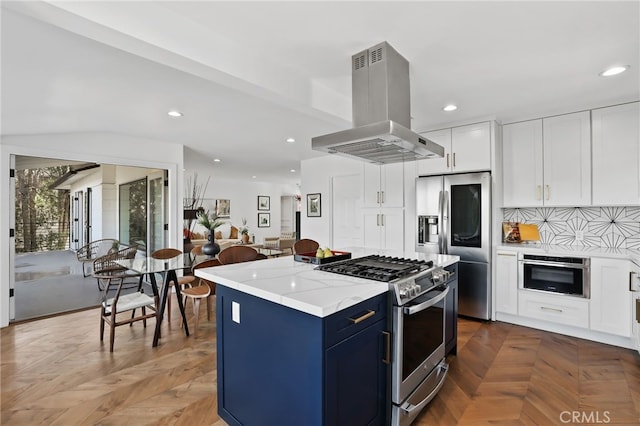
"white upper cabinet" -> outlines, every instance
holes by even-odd
[[[602,206],[617,205],[635,205],[640,203],[640,103],[636,102],[628,104],[592,110],[593,154],[593,204]]]
[[[552,117],[543,119],[543,124],[544,204],[555,206],[572,206],[591,205],[591,148],[590,115],[588,111]]]
[[[486,122],[423,133],[422,135],[444,147],[445,152],[443,158],[426,159],[418,161],[418,174],[422,176],[446,173],[453,173],[486,170],[491,170],[491,122]]]
[[[503,126],[503,171],[504,207],[530,206],[578,206],[591,204],[591,162],[589,112],[580,112],[565,115],[511,124]]]
[[[503,127],[503,204],[508,207],[515,206],[542,206],[542,192],[543,179],[542,160],[543,156],[542,145],[542,120],[533,120],[505,125]]]
[[[381,165],[376,165],[369,163],[363,163],[364,189],[364,202],[363,207],[404,207],[404,163],[397,163]]]

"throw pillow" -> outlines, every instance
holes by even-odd
[[[238,228],[231,226],[230,234],[229,238],[232,239],[237,239],[238,237]]]

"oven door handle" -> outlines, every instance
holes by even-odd
[[[443,300],[448,294],[450,288],[447,286],[444,291],[441,292],[441,294],[435,297],[417,305],[409,307],[404,307],[402,312],[406,315],[412,315],[416,313],[420,312],[433,306]]]
[[[564,263],[556,262],[534,261],[525,260],[521,262],[525,265],[535,265],[540,266],[555,267],[571,269],[587,269],[590,267],[585,264]]]

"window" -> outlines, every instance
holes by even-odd
[[[139,244],[141,250],[146,250],[147,232],[147,178],[120,185],[119,190],[119,238],[121,243],[130,245],[133,244]]]

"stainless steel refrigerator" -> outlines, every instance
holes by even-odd
[[[491,309],[491,177],[489,172],[420,177],[416,179],[416,201],[417,223],[416,250],[420,252],[447,254],[460,256],[458,281],[459,291],[459,314],[480,319],[490,319]]]

